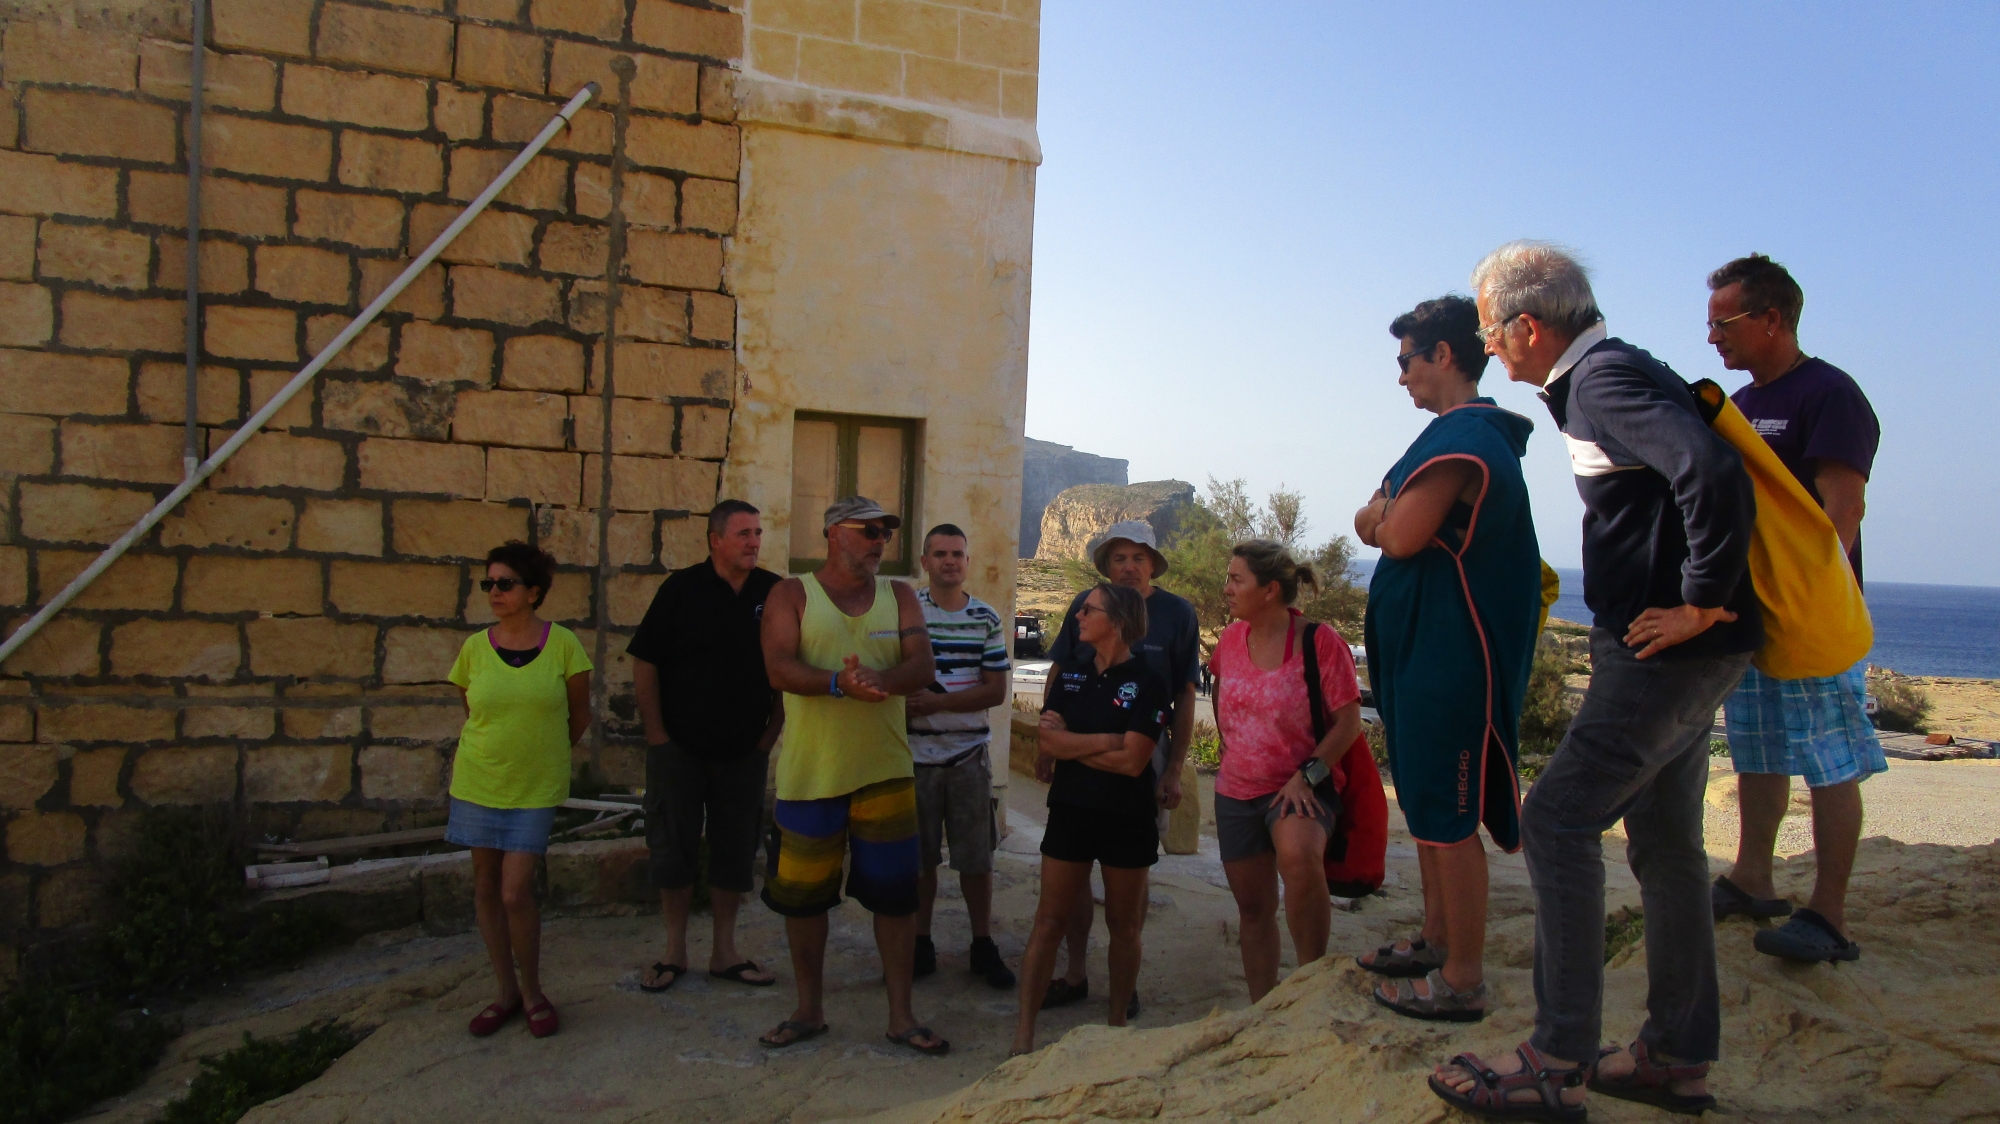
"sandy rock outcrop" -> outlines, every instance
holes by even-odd
[[[1019,545],[1020,557],[1033,559],[1039,546],[1043,514],[1050,502],[1064,490],[1083,484],[1127,485],[1129,462],[1124,459],[1099,456],[1057,443],[1030,438],[1026,438],[1023,462],[1021,519]]]
[[[1090,542],[1109,526],[1124,520],[1142,520],[1150,524],[1164,546],[1180,528],[1195,499],[1194,485],[1178,480],[1160,480],[1127,485],[1089,484],[1068,488],[1051,500],[1042,515],[1041,538],[1034,557],[1050,560],[1087,559]]]
[[[1710,1077],[1724,1115],[1755,1121],[1991,1121],[2000,1111],[2000,1017],[1988,1000],[2000,978],[2000,844],[1962,849],[1873,839],[1863,843],[1849,910],[1864,958],[1839,967],[1789,965],[1753,952],[1751,924],[1735,920],[1717,928],[1724,1027],[1723,1058]],[[1050,1047],[1007,1063],[959,1094],[878,1116],[877,1121],[996,1124],[1048,1120],[1167,1119],[1433,1122],[1455,1117],[1424,1086],[1432,1065],[1462,1050],[1501,1057],[1532,1029],[1532,987],[1527,964],[1532,921],[1519,894],[1496,898],[1488,978],[1494,988],[1495,1012],[1485,1023],[1461,1030],[1402,1019],[1377,1008],[1367,996],[1372,979],[1344,957],[1331,957],[1296,973],[1254,1008],[1153,1031],[1081,1026]],[[1636,947],[1615,957],[1607,971],[1605,1038],[1630,1040],[1643,1020],[1645,951]],[[1661,1121],[1669,1118],[1650,1108],[1593,1096],[1589,1110],[1593,1121]],[[1779,888],[1800,901],[1809,890],[1813,861],[1805,856],[1782,865]]]

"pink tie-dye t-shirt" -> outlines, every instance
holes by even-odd
[[[1225,747],[1215,792],[1235,799],[1252,800],[1280,790],[1315,749],[1310,704],[1305,688],[1302,650],[1303,616],[1294,610],[1283,665],[1275,670],[1261,670],[1250,658],[1247,643],[1249,624],[1235,621],[1222,632],[1210,665],[1217,679],[1215,705]],[[1328,715],[1360,697],[1355,667],[1346,642],[1333,627],[1322,625],[1315,634],[1321,684]]]

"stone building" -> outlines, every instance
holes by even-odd
[[[0,669],[0,977],[20,947],[93,919],[101,861],[117,856],[142,809],[159,804],[234,804],[260,834],[305,839],[438,823],[460,716],[441,681],[465,635],[483,623],[475,560],[509,537],[540,542],[564,563],[546,612],[595,640],[598,503],[610,502],[608,628],[627,634],[667,571],[702,557],[702,516],[721,495],[746,498],[766,511],[766,566],[809,565],[826,496],[861,489],[921,525],[948,519],[971,530],[977,595],[1011,607],[1019,507],[1036,138],[1039,0],[212,0],[207,39],[197,418],[203,451],[218,446],[404,267],[575,91],[594,79],[615,93],[609,60],[635,58],[625,209],[631,228],[615,355],[611,495],[599,496],[611,117],[608,99],[590,105],[397,302],[195,494]],[[13,629],[182,479],[190,6],[187,0],[0,0],[0,599]],[[603,774],[616,784],[641,782],[626,662],[614,657]],[[907,572],[909,539],[900,537],[887,569]]]

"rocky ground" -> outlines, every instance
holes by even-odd
[[[1530,1016],[1528,888],[1519,856],[1492,856],[1494,1018],[1452,1033],[1380,1013],[1346,955],[1412,928],[1420,917],[1413,845],[1400,833],[1391,841],[1391,885],[1356,912],[1335,914],[1335,958],[1296,973],[1258,1008],[1246,1004],[1233,914],[1209,825],[1200,855],[1168,857],[1156,871],[1137,1029],[1110,1031],[1096,1002],[1042,1016],[1043,1051],[1006,1063],[1015,996],[991,991],[963,972],[966,917],[958,900],[941,902],[937,928],[943,968],[918,988],[919,1013],[955,1043],[949,1059],[920,1058],[883,1042],[881,990],[866,916],[850,903],[834,915],[828,1037],[788,1052],[766,1053],[752,1039],[791,1008],[780,925],[758,905],[744,911],[744,945],[785,978],[778,989],[752,990],[693,976],[658,997],[637,992],[637,968],[657,954],[656,917],[561,920],[548,926],[548,988],[563,1010],[564,1032],[538,1042],[517,1022],[487,1041],[467,1037],[462,1025],[491,995],[478,938],[387,933],[202,1004],[149,1083],[93,1118],[138,1124],[184,1087],[200,1056],[333,1015],[375,1031],[317,1082],[248,1116],[252,1124],[460,1120],[489,1114],[520,1121],[818,1121],[880,1114],[880,1121],[1016,1121],[1108,1118],[1440,1120],[1419,1075],[1459,1049],[1503,1050],[1525,1034]],[[1715,1078],[1727,1114],[1754,1120],[1993,1120],[2000,1102],[2000,1025],[1983,1000],[2000,978],[2000,847],[1990,846],[2000,820],[2000,762],[1902,762],[1868,786],[1871,830],[1926,843],[1867,842],[1856,881],[1855,917],[1865,959],[1836,969],[1787,967],[1752,953],[1747,923],[1721,929],[1726,1059]],[[1040,789],[1017,775],[1010,790],[1012,834],[1000,864],[997,940],[1016,964],[1034,899]],[[1643,949],[1615,961],[1608,978],[1606,1034],[1630,1035],[1643,997]],[[1710,786],[1709,845],[1718,862],[1734,851],[1733,777],[1719,764]],[[1611,908],[1637,903],[1616,839],[1606,840]],[[1651,1111],[1601,1100],[1591,1111],[1599,1120],[1663,1120]],[[1812,871],[1809,855],[1785,863],[1782,884],[1800,897]],[[1788,822],[1781,851],[1809,847],[1802,817]],[[1094,993],[1105,989],[1101,926],[1091,973]]]

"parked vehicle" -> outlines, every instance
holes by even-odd
[[[1031,659],[1041,657],[1045,651],[1045,638],[1040,617],[1031,615],[1017,615],[1015,621],[1015,641],[1014,654],[1016,659]]]

